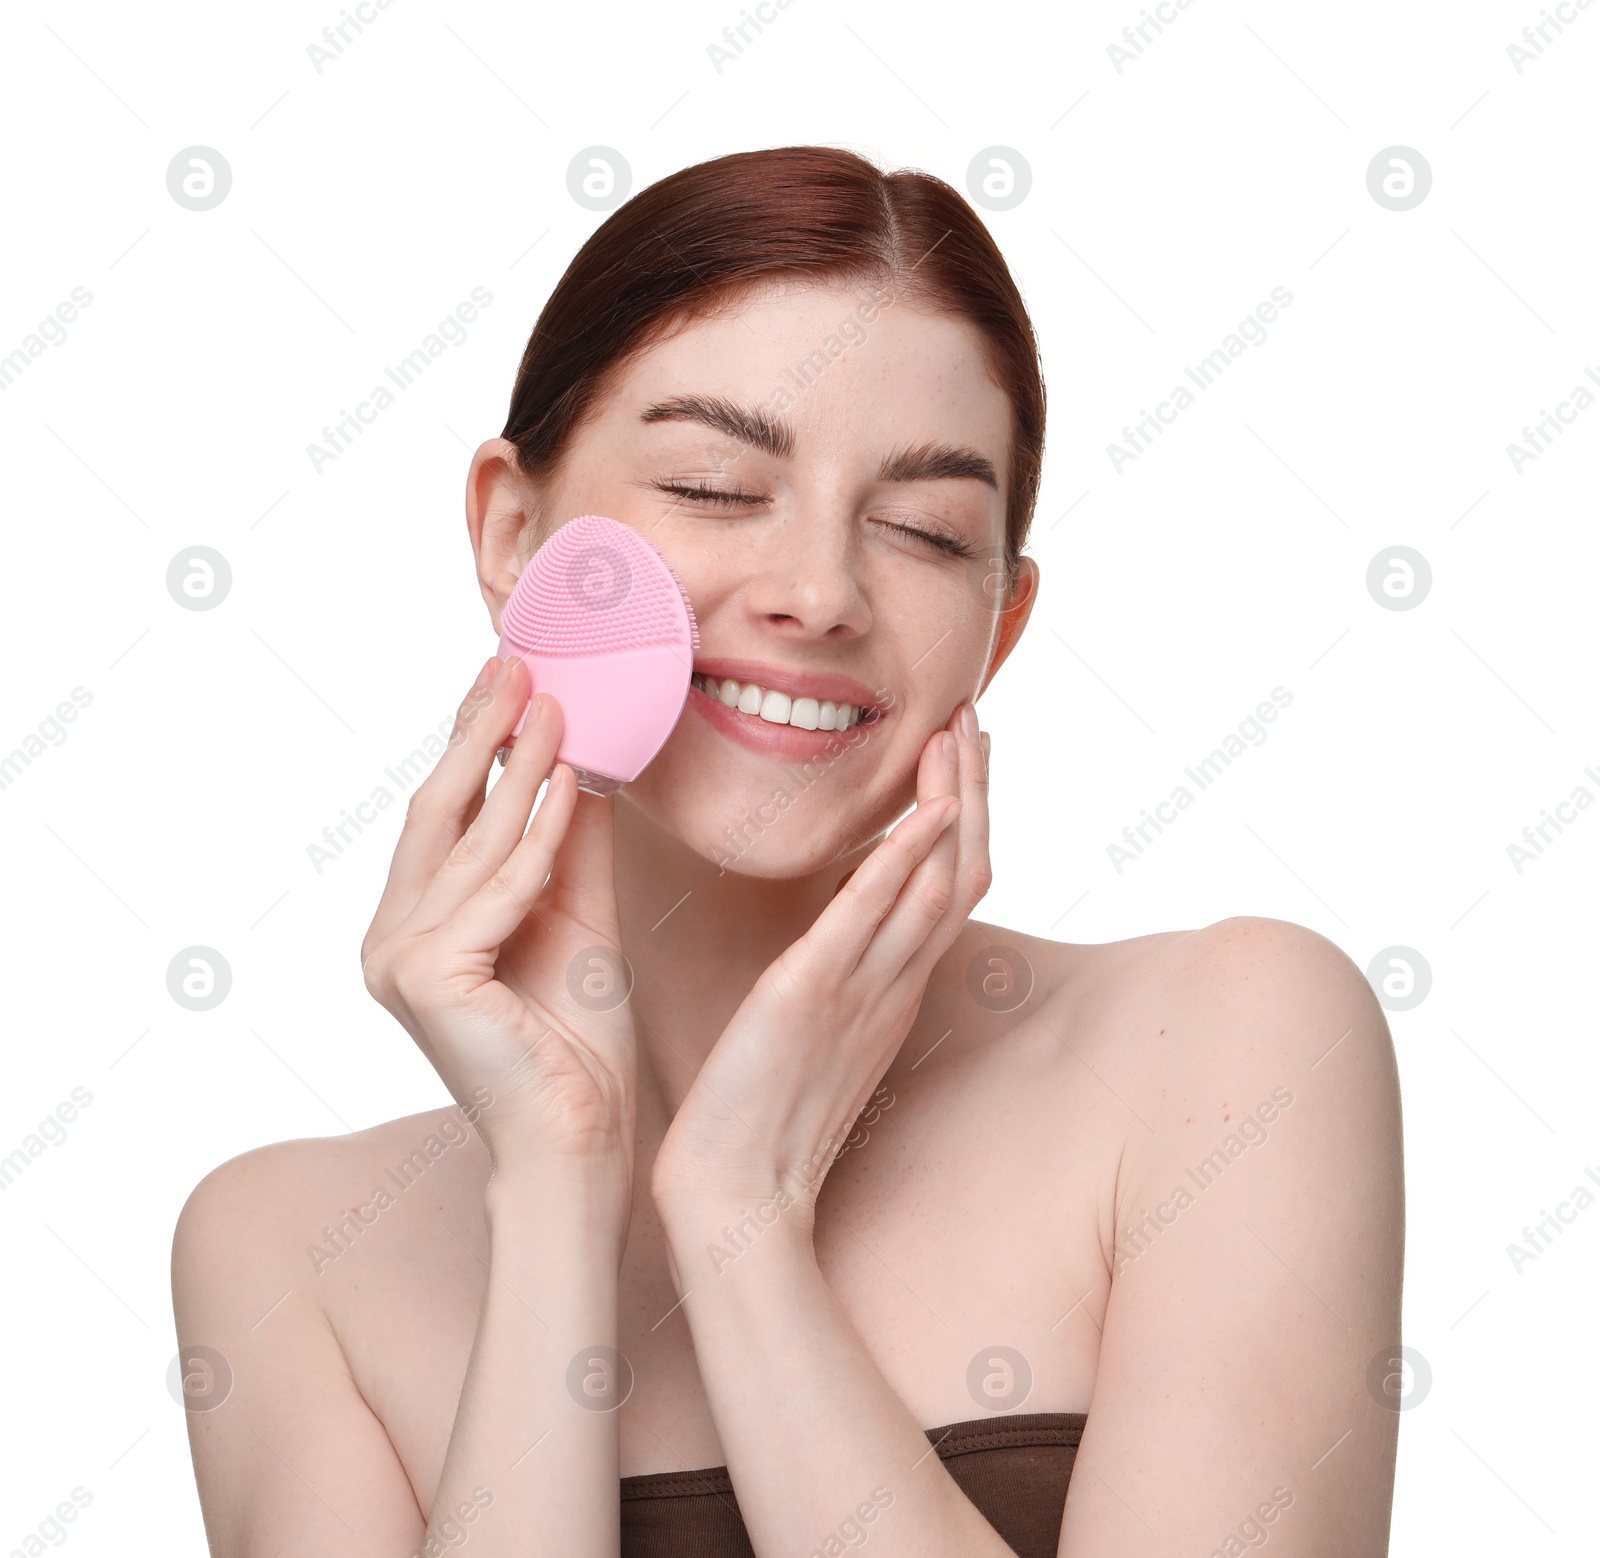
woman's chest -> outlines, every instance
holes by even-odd
[[[1048,1051],[1010,1055],[1010,1066],[966,1064],[880,1088],[829,1171],[817,1203],[814,1243],[819,1269],[888,1383],[923,1428],[1010,1412],[1085,1412],[1092,1392],[1110,1276],[1106,1264],[1121,1127]],[[356,1378],[401,1455],[425,1508],[437,1483],[487,1278],[487,1244],[476,1207],[441,1208],[449,1227],[412,1229],[402,1259],[415,1269],[369,1285],[346,1346]],[[646,1192],[636,1198],[619,1284],[618,1348],[631,1368],[632,1388],[618,1417],[622,1476],[722,1465],[726,1459],[700,1379],[686,1312],[672,1281],[664,1236]],[[718,1246],[733,1261],[762,1236],[758,1218],[733,1225]],[[648,1185],[648,1163],[635,1166],[638,1183]]]
[[[1059,1065],[1038,1068],[964,1069],[946,1086],[926,1089],[889,1083],[880,1089],[828,1173],[817,1203],[814,1243],[819,1269],[887,1382],[923,1428],[1010,1412],[1085,1412],[1092,1392],[1109,1281],[1104,1251],[1109,1242],[1120,1126],[1067,1084]],[[618,1349],[634,1363],[635,1389],[619,1420],[623,1474],[720,1466],[726,1461],[699,1378],[687,1316],[669,1277],[661,1231],[652,1216],[631,1235]],[[757,1245],[763,1225],[753,1217],[723,1231],[715,1250],[689,1252],[707,1272]]]

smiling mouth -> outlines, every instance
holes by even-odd
[[[882,716],[876,707],[792,695],[775,689],[767,689],[753,682],[743,682],[696,672],[691,678],[692,685],[727,708],[770,725],[808,731],[842,731],[860,724],[872,724]]]

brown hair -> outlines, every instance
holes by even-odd
[[[1018,289],[995,242],[969,204],[947,182],[917,170],[885,173],[855,153],[829,147],[797,146],[730,154],[685,168],[643,189],[613,212],[579,249],[541,311],[521,360],[502,437],[515,444],[522,471],[536,480],[553,472],[576,429],[597,406],[611,377],[629,358],[658,341],[680,320],[700,316],[773,280],[857,280],[889,284],[898,296],[970,322],[981,333],[988,370],[1013,403],[1013,421],[1004,560],[1011,581],[1036,504],[1042,460],[1046,400],[1036,339]]]

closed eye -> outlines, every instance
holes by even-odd
[[[880,521],[884,528],[900,532],[930,544],[947,555],[967,559],[979,555],[972,547],[952,537],[933,531],[896,522]]]
[[[768,505],[771,499],[736,490],[712,487],[707,485],[657,480],[651,483],[656,489],[683,501],[699,503],[727,509]],[[946,555],[969,560],[978,555],[975,549],[953,537],[929,529],[892,521],[879,521],[883,528],[899,532],[933,547]]]
[[[770,500],[735,490],[663,481],[656,481],[651,484],[661,491],[687,501],[702,502],[721,507],[747,507],[767,504]]]

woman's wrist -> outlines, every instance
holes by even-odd
[[[597,1159],[560,1157],[522,1160],[514,1164],[497,1164],[485,1188],[485,1212],[491,1239],[535,1231],[543,1239],[557,1239],[570,1249],[574,1243],[620,1256],[629,1223],[631,1185],[626,1166]]]
[[[721,1190],[701,1189],[656,1199],[657,1213],[683,1285],[692,1289],[699,1280],[722,1274],[733,1264],[767,1264],[745,1260],[752,1251],[763,1251],[779,1261],[795,1257],[814,1262],[813,1233],[814,1209],[809,1196],[799,1199],[779,1188],[759,1196],[740,1196]]]
[[[651,1193],[660,1220],[670,1239],[677,1228],[687,1237],[709,1230],[718,1230],[731,1219],[731,1227],[753,1218],[755,1226],[769,1227],[780,1215],[790,1228],[811,1235],[817,1189],[838,1151],[830,1137],[809,1157],[797,1162],[782,1163],[769,1159],[719,1171],[715,1177],[674,1167],[659,1156],[652,1170]],[[761,1187],[755,1194],[749,1187]]]

